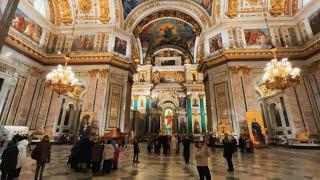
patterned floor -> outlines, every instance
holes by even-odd
[[[226,162],[223,158],[221,149],[219,149],[212,156],[210,160],[210,167],[212,178],[216,180],[222,179],[233,180],[231,179],[258,180],[262,180],[266,179],[275,180],[285,180],[320,179],[320,151],[312,150],[297,150],[276,148],[264,149],[256,150],[255,154],[242,154],[238,153],[234,158],[235,172],[231,173],[227,172]],[[141,180],[179,179],[199,179],[198,174],[195,168],[194,157],[190,156],[192,161],[190,165],[185,165],[181,156],[174,156],[167,158],[153,154],[149,155],[145,150],[145,146],[141,147],[142,151],[140,159],[141,162],[137,165],[132,165],[132,152],[131,147],[122,151],[120,157],[119,170],[113,172],[108,176],[92,177],[90,173],[74,173],[66,164],[70,146],[53,146],[53,150],[51,163],[46,166],[44,174],[44,180],[88,180],[93,179],[97,180],[104,179],[137,179]],[[35,168],[35,163],[30,157],[23,167],[21,175],[19,179],[24,180],[32,180]]]

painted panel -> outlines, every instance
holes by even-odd
[[[81,52],[82,51],[93,51],[94,43],[95,39],[95,35],[76,35],[73,40],[71,51]]]
[[[126,54],[127,45],[127,41],[121,39],[117,37],[115,37],[115,39],[114,52],[120,53],[121,54],[125,56]]]
[[[320,31],[320,9],[319,9],[311,15],[308,19],[313,33],[315,35],[319,33]]]
[[[114,128],[118,128],[119,126],[120,115],[121,111],[120,107],[121,103],[122,87],[118,85],[112,84],[110,90],[109,99],[110,97],[109,104],[109,109],[108,114],[109,120],[108,127],[107,125],[106,129]]]
[[[223,48],[222,39],[221,33],[218,34],[214,36],[209,39],[209,43],[210,53],[212,53],[219,50]]]
[[[269,45],[270,45],[270,40],[269,31],[266,29],[246,29],[244,30],[245,36],[245,38],[247,46],[252,46],[263,47]]]

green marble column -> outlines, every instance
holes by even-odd
[[[199,94],[200,102],[200,110],[201,120],[202,134],[205,134],[207,129],[206,128],[206,122],[204,103],[204,96],[203,94]]]
[[[145,126],[145,132],[148,133],[150,132],[150,105],[151,107],[150,101],[151,103],[150,98],[150,96],[147,96],[146,99],[146,111]]]
[[[188,128],[188,133],[192,133],[192,108],[191,95],[188,95],[186,99],[187,114]]]
[[[133,110],[136,111],[138,110],[138,97],[140,96],[134,95],[134,101]]]

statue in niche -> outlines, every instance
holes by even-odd
[[[181,83],[184,81],[184,78],[182,73],[177,73],[175,78],[176,80],[176,82]]]
[[[153,74],[153,82],[156,83],[160,83],[160,72],[159,71],[155,71]]]

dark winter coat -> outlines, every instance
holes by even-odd
[[[37,157],[36,160],[41,163],[45,163],[50,162],[51,152],[51,145],[49,140],[44,140],[44,139],[42,140],[38,143],[36,147],[33,151],[35,152],[33,153],[37,153]]]
[[[0,165],[0,170],[8,172],[14,172],[16,170],[17,158],[19,151],[16,145],[14,144],[12,145],[8,145],[8,146],[4,151],[1,157],[2,161]]]

